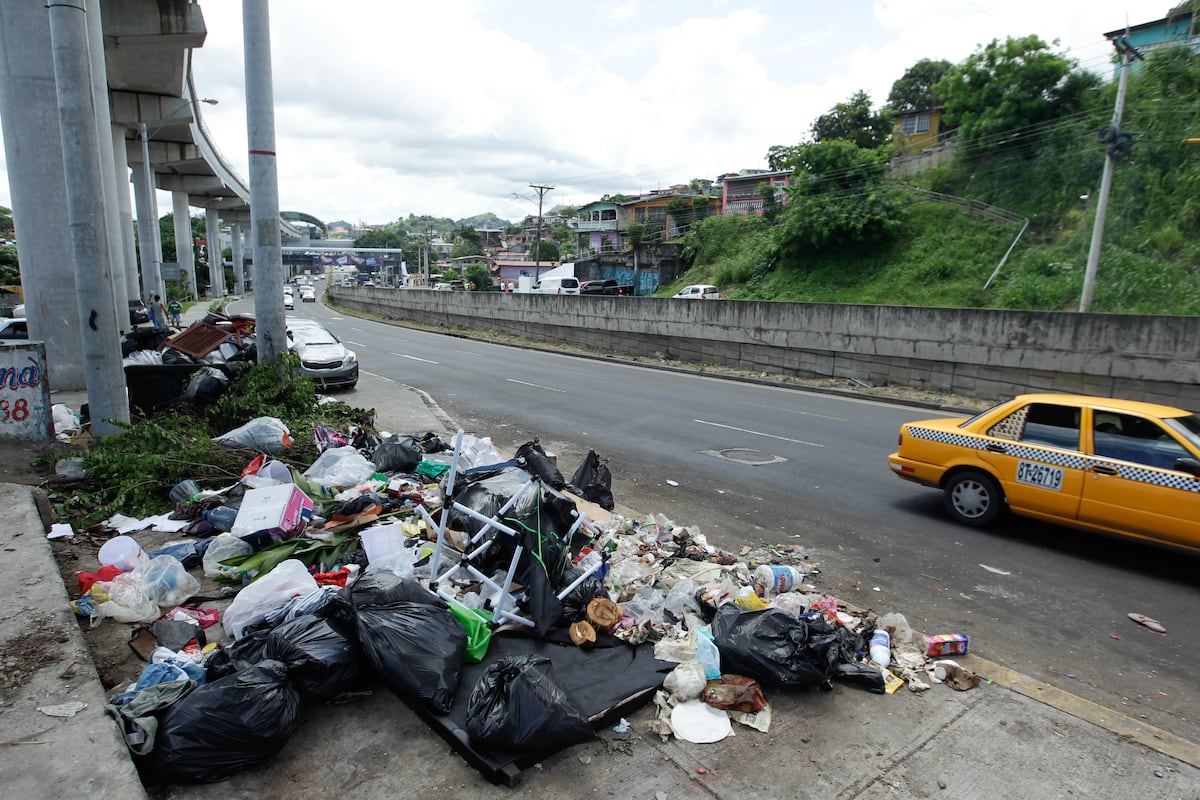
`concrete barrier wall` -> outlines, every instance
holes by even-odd
[[[748,301],[691,301],[656,298],[590,297],[360,288],[332,289],[338,303],[387,318],[409,320],[428,325],[510,333],[535,341],[584,345],[606,352],[728,366],[779,376],[848,378],[874,385],[902,385],[997,400],[1028,391],[1074,392],[1148,400],[1200,410],[1200,317],[1182,317]]]

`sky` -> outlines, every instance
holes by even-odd
[[[802,142],[816,117],[862,89],[881,107],[894,81],[922,57],[959,62],[991,39],[1036,34],[1085,68],[1109,77],[1111,48],[1102,32],[1163,17],[1171,2],[1152,8],[1126,0],[1009,0],[1003,3],[963,0],[935,4],[880,0],[727,2],[723,0],[628,0],[583,4],[529,0],[439,0],[431,3],[388,0],[289,0],[270,4],[280,209],[306,212],[324,220],[380,225],[413,214],[458,219],[488,212],[513,221],[538,212],[536,184],[549,186],[544,207],[579,205],[613,193],[636,194],[742,169],[765,168],[768,147]],[[208,31],[204,46],[194,52],[193,69],[198,95],[219,101],[202,107],[204,120],[226,160],[244,179],[248,177],[241,5],[237,0],[199,0]],[[0,205],[12,206],[6,174],[0,185]],[[160,210],[170,212],[170,197],[160,192]]]

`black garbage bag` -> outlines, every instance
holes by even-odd
[[[356,606],[356,631],[362,651],[376,672],[398,693],[408,700],[422,702],[436,713],[446,714],[452,706],[466,652],[466,635],[462,626],[447,608],[417,602],[399,602],[387,605]]]
[[[594,449],[589,451],[583,462],[574,474],[570,482],[584,498],[599,505],[606,510],[612,511],[616,506],[611,488],[612,477],[606,462],[598,456]]]
[[[591,600],[602,596],[607,597],[607,593],[601,581],[592,575],[561,599],[563,617],[569,622],[574,622],[586,618],[586,609]],[[559,583],[559,592],[579,578],[583,571],[577,568],[571,568],[562,573]]]
[[[544,483],[556,489],[562,489],[566,482],[558,468],[550,460],[541,446],[537,438],[520,446],[515,453],[516,458],[523,462],[527,471],[541,479]]]
[[[734,604],[728,603],[718,609],[712,623],[712,631],[721,656],[723,672],[746,675],[769,685],[802,688],[832,689],[830,680],[837,657],[835,635],[821,622],[816,628],[809,620],[795,618],[783,610],[772,608],[759,611],[746,611]]]
[[[264,658],[279,661],[287,666],[289,676],[302,696],[325,700],[331,699],[349,688],[359,673],[360,656],[357,642],[333,626],[329,620],[309,614],[278,626],[267,635],[263,653]]]
[[[427,432],[419,439],[419,443],[424,453],[428,454],[442,452],[453,448],[444,442],[438,435],[432,432]]]
[[[410,435],[393,435],[381,441],[374,449],[369,457],[379,471],[387,473],[396,472],[408,473],[415,469],[424,457],[425,452],[420,442],[414,437]]]
[[[842,682],[862,688],[873,693],[880,694],[885,693],[885,682],[880,668],[875,664],[859,661],[850,663],[840,662],[835,664],[833,677]]]
[[[550,659],[544,656],[527,655],[503,658],[490,665],[477,682],[468,700],[466,728],[472,742],[512,752],[530,752],[555,751],[590,739],[595,735],[587,720],[553,679],[553,668]]]
[[[269,629],[263,629],[251,632],[232,642],[224,645],[205,660],[206,682],[211,683],[228,676],[234,674],[249,664],[255,664],[263,660],[263,654]]]
[[[208,783],[223,780],[242,769],[265,762],[281,750],[299,724],[299,695],[288,679],[285,665],[270,660],[247,666],[236,673],[198,688],[171,706],[162,718],[155,740],[155,748],[146,758],[146,765],[157,778],[168,783]]]
[[[228,387],[228,378],[224,372],[214,367],[208,367],[199,371],[191,378],[185,391],[185,395],[187,399],[198,405],[205,406],[215,403],[226,391]]]
[[[357,637],[357,609],[363,606],[385,606],[400,602],[410,602],[431,605],[442,608],[448,608],[446,602],[439,596],[423,586],[413,577],[400,577],[385,570],[367,570],[354,582],[341,589],[317,614],[332,621],[339,631],[348,636]]]

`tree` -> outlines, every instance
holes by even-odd
[[[768,222],[775,222],[778,217],[781,206],[776,196],[776,187],[768,182],[763,182],[758,184],[757,191],[760,197],[763,201],[762,216]]]
[[[644,238],[646,231],[646,227],[643,222],[630,222],[627,228],[627,237],[630,245],[636,249],[640,245]]]
[[[773,145],[768,148],[766,159],[768,167],[771,171],[780,171],[794,169],[796,162],[797,150],[800,145]]]
[[[815,141],[820,142],[840,139],[852,142],[860,148],[873,148],[881,146],[890,139],[892,128],[890,116],[886,114],[872,111],[870,97],[866,92],[860,90],[850,97],[847,102],[837,104],[828,112],[818,117],[810,129]]]
[[[0,285],[18,285],[21,283],[17,249],[15,246],[9,245],[7,246],[0,246]]]
[[[355,246],[366,248],[397,248],[402,247],[408,237],[407,233],[394,223],[381,228],[366,231],[355,237]]]
[[[0,238],[9,239],[13,238],[14,232],[14,226],[11,209],[6,207],[0,206]]]
[[[485,264],[481,263],[472,263],[467,266],[465,270],[465,282],[476,291],[490,291],[493,289],[491,272]]]
[[[575,236],[575,231],[569,226],[564,223],[557,223],[551,229],[551,239],[562,247],[574,240]]]
[[[557,244],[549,240],[543,239],[534,242],[530,250],[528,258],[537,261],[558,261],[560,257],[560,250]]]
[[[483,237],[478,231],[471,227],[463,227],[457,229],[451,253],[452,258],[458,258],[479,255],[483,255]]]
[[[906,70],[903,76],[893,83],[887,104],[893,112],[903,112],[929,109],[941,105],[940,98],[933,88],[953,67],[952,63],[946,60],[921,59]]]
[[[943,121],[958,128],[958,138],[965,157],[971,160],[985,151],[1012,145],[1024,146],[1037,134],[1040,125],[1068,115],[1083,107],[1087,90],[1098,85],[1100,79],[1093,74],[1072,72],[1075,62],[1051,50],[1036,34],[1020,38],[1008,38],[1003,42],[994,39],[950,70],[931,90],[943,100]]]
[[[898,231],[901,223],[897,190],[885,182],[890,169],[886,150],[860,148],[845,139],[798,145],[794,184],[789,189],[789,202],[782,212],[780,225],[775,228],[776,242],[782,252],[792,255],[842,245],[886,241]]]
[[[692,220],[692,204],[688,198],[676,196],[671,198],[666,205],[666,212],[672,219],[677,232],[684,233],[689,226]]]

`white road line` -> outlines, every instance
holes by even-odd
[[[358,332],[365,332],[363,329],[350,326],[350,329],[355,331]]]
[[[359,347],[366,347],[365,344],[350,340],[342,340],[346,343]]]
[[[553,387],[549,387],[513,379],[505,379],[509,382],[512,382],[518,384],[540,389],[543,390],[564,393],[567,391],[565,390]]]
[[[786,408],[782,408],[774,406],[768,406],[755,404],[751,404],[751,407],[760,408],[768,410],[805,416],[842,422],[847,422],[847,418],[838,417]]]
[[[397,383],[395,380],[379,374],[373,373],[362,369],[362,373],[388,382]]]
[[[825,445],[790,438],[733,426],[696,419],[695,418],[694,422],[701,424],[713,426],[750,434],[814,447],[823,448]]]
[[[418,361],[431,364],[437,365],[439,362],[434,361],[414,356],[409,354],[400,353],[396,353],[392,352],[391,355]]]

